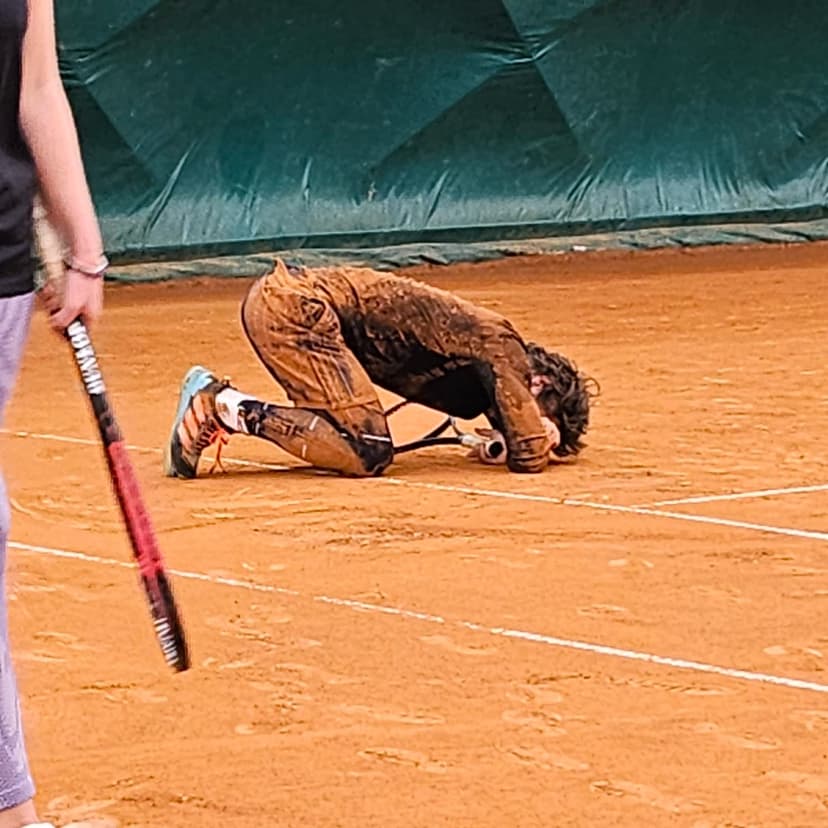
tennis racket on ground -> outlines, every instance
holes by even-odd
[[[499,440],[489,440],[479,435],[462,431],[457,424],[456,418],[448,417],[420,439],[393,447],[395,454],[399,454],[430,447],[446,445],[458,445],[470,448],[477,448],[484,445],[487,456],[493,459],[501,456],[506,450],[506,446]],[[387,418],[410,403],[406,401],[401,401],[384,412]],[[453,433],[448,436],[443,436],[450,428]]]
[[[65,335],[71,346],[75,361],[99,430],[112,483],[121,510],[150,610],[156,634],[166,661],[177,672],[186,670],[190,665],[188,649],[179,613],[165,569],[155,533],[143,500],[139,484],[127,451],[123,437],[110,404],[93,345],[85,324],[79,317],[67,327]]]

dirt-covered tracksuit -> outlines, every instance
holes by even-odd
[[[356,267],[292,268],[279,261],[272,272],[252,285],[242,308],[243,327],[262,361],[281,385],[297,408],[309,409],[334,426],[360,460],[352,467],[338,469],[349,474],[379,473],[393,458],[389,429],[374,385],[443,413],[468,420],[485,413],[493,427],[503,432],[507,444],[509,469],[518,472],[537,472],[547,466],[550,444],[537,404],[530,391],[530,370],[525,343],[504,316],[476,306],[445,291],[399,276]],[[257,412],[255,427],[276,441],[286,423],[267,422],[267,413]]]

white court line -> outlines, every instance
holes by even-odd
[[[828,484],[817,484],[819,485],[788,487],[716,495],[696,496],[666,500],[662,500],[640,505],[650,507],[674,505],[708,503],[715,502],[777,496],[824,491],[828,490]]]
[[[628,506],[507,491],[413,481],[387,476],[371,479],[377,484],[388,484],[468,495],[587,508],[595,510],[662,518],[698,523],[820,541],[828,541],[828,532],[815,531],[750,522],[637,506]],[[98,441],[48,434],[0,429],[0,433],[6,433],[14,436],[59,441],[85,445],[99,445]],[[292,467],[224,458],[228,464],[281,471],[287,471]],[[161,453],[160,449],[132,446],[133,451]]]
[[[0,428],[0,433],[15,437],[37,439],[48,441],[63,442],[79,445],[101,447],[100,439],[81,438],[45,433],[31,432],[23,430],[13,430],[5,428]],[[269,464],[223,457],[223,461],[233,465],[246,466],[279,471],[289,471],[291,466]],[[163,454],[163,449],[127,444],[126,448],[130,451],[141,453]]]
[[[176,577],[232,588],[308,599],[320,603],[361,612],[382,614],[431,624],[456,626],[474,632],[556,648],[587,652],[597,655],[649,663],[684,670],[721,676],[744,681],[828,694],[828,685],[793,678],[726,667],[687,659],[670,657],[583,641],[566,639],[529,631],[490,626],[475,622],[447,619],[442,616],[395,607],[321,595],[307,596],[295,590],[231,578],[173,569],[169,572]],[[134,564],[89,554],[11,541],[7,546],[24,551],[53,557],[134,570]]]
[[[515,500],[541,502],[557,505],[587,508],[595,510],[663,518],[700,523],[822,541],[828,541],[828,533],[742,521],[636,506],[627,506],[566,498],[560,498],[470,487],[462,487],[418,482],[389,477],[383,477],[376,480],[405,486]]]
[[[537,502],[555,505],[582,505],[582,501],[570,500],[549,496],[480,488],[473,487],[411,481],[390,476],[382,476],[373,479],[377,484],[384,483],[443,492],[450,492],[470,495],[530,502]]]
[[[625,506],[567,499],[563,501],[564,505],[586,507],[597,510],[609,511],[618,513],[637,514],[644,516],[651,516],[726,527],[821,541],[828,541],[828,532],[814,531],[720,518],[695,514],[631,506]]]
[[[28,438],[67,443],[88,446],[101,446],[100,440],[94,440],[90,439],[44,433],[31,432],[23,430],[13,430],[5,428],[0,428],[0,432],[7,435],[22,438]],[[159,449],[150,448],[128,444],[127,450],[144,453],[160,453]]]

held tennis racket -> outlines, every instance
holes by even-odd
[[[65,334],[70,346],[99,430],[112,483],[123,517],[148,603],[156,634],[165,660],[175,671],[182,672],[190,666],[189,653],[183,628],[151,521],[143,500],[138,480],[128,455],[124,440],[111,406],[93,345],[85,324],[79,317],[67,327]]]

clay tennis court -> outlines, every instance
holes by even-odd
[[[205,280],[110,288],[107,317],[96,333],[101,361],[156,523],[191,640],[195,669],[181,676],[168,673],[157,645],[105,473],[100,447],[67,349],[38,317],[1,450],[13,500],[10,622],[44,817],[102,828],[452,826],[512,828],[535,826],[818,826],[828,819],[828,477],[827,246],[803,245],[535,257],[464,266],[421,268],[408,272],[503,312],[527,335],[566,353],[603,385],[586,451],[579,460],[531,477],[471,464],[452,446],[402,456],[383,479],[355,481],[312,473],[269,445],[234,436],[227,450],[230,472],[186,482],[161,477],[161,456],[182,375],[196,361],[232,378],[241,389],[272,399],[280,396],[242,336],[236,317],[247,280]],[[398,442],[418,437],[440,420],[424,409],[405,409],[391,424]]]

